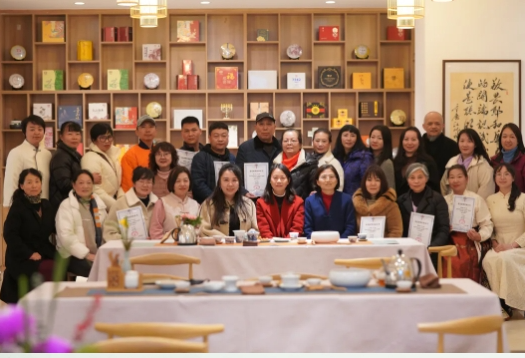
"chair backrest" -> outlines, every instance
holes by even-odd
[[[347,267],[360,268],[372,270],[380,269],[383,265],[381,260],[384,260],[387,264],[391,261],[391,257],[371,257],[369,258],[343,259],[335,259],[334,262],[335,264]]]
[[[181,340],[157,337],[126,337],[124,338],[120,338],[100,341],[90,345],[89,348],[99,353],[208,353],[208,347],[207,343],[185,341]]]
[[[452,261],[449,257],[457,256],[457,249],[455,245],[446,245],[442,246],[437,246],[429,247],[428,250],[429,253],[438,253],[438,277],[441,278],[443,277],[442,271],[443,271],[442,265],[443,257],[448,257],[447,262],[447,277],[452,279],[452,267],[451,265]]]
[[[197,337],[203,337],[203,342],[207,343],[209,334],[219,333],[224,331],[224,325],[220,324],[196,324],[174,323],[160,323],[136,322],[134,323],[95,323],[94,328],[98,331],[107,334],[109,339],[115,336],[126,337],[134,337],[138,336],[147,337],[159,337],[177,339],[189,339]]]
[[[174,265],[189,264],[189,273],[188,278],[191,279],[193,278],[192,264],[200,264],[201,260],[199,258],[173,253],[153,253],[139,256],[131,257],[130,262],[133,270],[136,265]]]
[[[438,333],[438,346],[437,353],[444,353],[444,334],[469,335],[474,335],[485,334],[497,331],[497,353],[503,353],[502,330],[503,319],[501,315],[493,315],[491,316],[479,316],[468,318],[441,322],[433,323],[424,323],[418,324],[418,330],[421,332],[434,333]]]

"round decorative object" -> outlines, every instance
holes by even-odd
[[[18,61],[23,60],[26,56],[26,51],[24,47],[19,45],[16,45],[11,48],[10,53],[13,59],[18,60]]]
[[[144,76],[144,84],[147,89],[155,89],[159,87],[160,83],[160,79],[158,75],[154,73],[149,73]]]
[[[367,46],[363,45],[359,45],[354,49],[354,53],[357,59],[366,59],[368,58],[370,54],[370,50]]]
[[[162,106],[160,103],[156,102],[151,102],[147,105],[146,109],[146,113],[155,119],[160,117],[162,113]]]
[[[296,117],[294,113],[290,110],[286,110],[282,112],[280,116],[280,120],[281,124],[285,127],[293,127],[295,123],[296,119]]]
[[[88,73],[83,73],[81,74],[80,74],[77,80],[78,83],[81,88],[85,89],[91,87],[94,81],[94,79],[92,75]]]
[[[288,46],[287,51],[286,49],[287,56],[291,59],[299,59],[302,54],[302,48],[300,45],[296,44],[291,44],[293,45]]]
[[[396,126],[400,126],[404,125],[407,119],[406,113],[403,110],[397,109],[393,111],[392,112],[390,116],[391,123]]]
[[[22,75],[18,74],[14,73],[16,74],[12,74],[9,78],[9,83],[14,89],[18,89],[22,88],[25,82],[25,81]]]
[[[234,45],[230,43],[225,43],[221,45],[221,54],[223,59],[229,60],[233,58],[236,53],[236,50]]]

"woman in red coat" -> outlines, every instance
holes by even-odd
[[[263,238],[281,237],[285,238],[289,237],[290,232],[297,232],[301,234],[303,232],[304,218],[304,202],[302,198],[296,195],[293,186],[291,174],[287,167],[282,164],[276,164],[272,166],[269,174],[267,184],[263,196],[257,200],[256,206],[257,212],[257,222],[262,239]]]

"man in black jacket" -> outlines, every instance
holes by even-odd
[[[217,184],[217,179],[216,175],[224,164],[235,162],[235,156],[228,151],[227,146],[229,139],[229,133],[228,126],[223,122],[212,122],[209,127],[209,144],[205,145],[193,158],[191,167],[192,185],[193,198],[200,204],[211,195]]]
[[[454,140],[447,137],[442,133],[444,125],[442,116],[439,112],[431,111],[425,117],[423,127],[426,132],[422,137],[425,147],[427,153],[434,158],[438,168],[439,178],[442,178],[445,171],[446,164],[448,163],[449,159],[459,154],[459,149],[457,144]]]
[[[198,118],[191,116],[189,116],[182,119],[181,124],[181,132],[183,140],[183,145],[180,149],[189,151],[194,152],[199,152],[204,146],[200,142],[200,138],[201,132],[200,124]]]
[[[236,165],[242,170],[244,179],[244,163],[268,163],[268,168],[270,168],[274,159],[282,150],[281,144],[279,142],[274,136],[276,126],[275,119],[272,114],[266,112],[257,115],[255,129],[257,136],[241,144],[238,150],[236,161]],[[247,192],[246,197],[255,198],[255,196]]]

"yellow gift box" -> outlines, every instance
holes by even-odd
[[[92,41],[80,40],[78,41],[77,42],[77,60],[80,61],[92,61],[93,59],[93,45]]]

